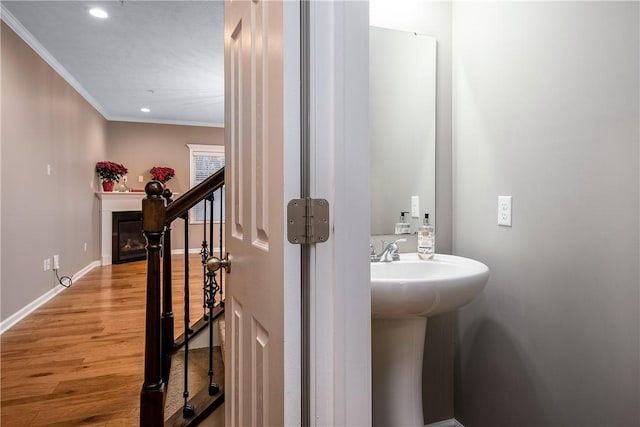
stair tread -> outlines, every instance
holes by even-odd
[[[208,348],[189,349],[189,386],[190,404],[194,404],[197,414],[206,409],[206,405],[216,400],[218,405],[223,401],[223,396],[208,396],[208,387],[209,383],[208,372]],[[165,405],[166,426],[178,426],[197,425],[192,423],[197,416],[186,420],[182,416],[184,381],[184,351],[177,351],[172,357],[172,366],[168,384]],[[221,395],[224,384],[224,370],[220,347],[216,346],[213,350],[214,381],[220,385]]]

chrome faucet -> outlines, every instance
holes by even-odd
[[[402,238],[396,240],[388,245],[384,246],[384,241],[382,241],[383,250],[379,255],[375,253],[375,249],[371,243],[370,245],[370,258],[371,262],[387,262],[398,261],[400,258],[398,250],[399,250],[397,243],[406,242],[406,238]]]

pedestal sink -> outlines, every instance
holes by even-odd
[[[422,388],[422,366],[427,317],[453,311],[471,301],[485,286],[489,276],[489,267],[477,261],[457,256],[436,254],[432,260],[420,260],[417,253],[401,254],[399,262],[371,263],[372,334],[372,388],[373,426],[380,427],[400,426],[423,427]]]

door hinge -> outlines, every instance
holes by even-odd
[[[327,200],[323,199],[316,199],[306,198],[304,199],[293,199],[288,203],[287,210],[287,219],[288,225],[287,236],[290,243],[297,244],[310,244],[320,242],[324,242],[328,240],[330,230],[329,215],[329,204]]]

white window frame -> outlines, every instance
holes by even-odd
[[[196,185],[195,181],[196,177],[195,172],[195,168],[194,155],[206,155],[225,158],[225,149],[224,145],[189,144],[186,144],[189,150],[190,174],[190,188],[192,188]],[[202,224],[204,221],[194,219],[195,211],[192,207],[189,213],[189,224]],[[219,220],[214,220],[214,224],[220,222],[224,223],[224,217]]]

